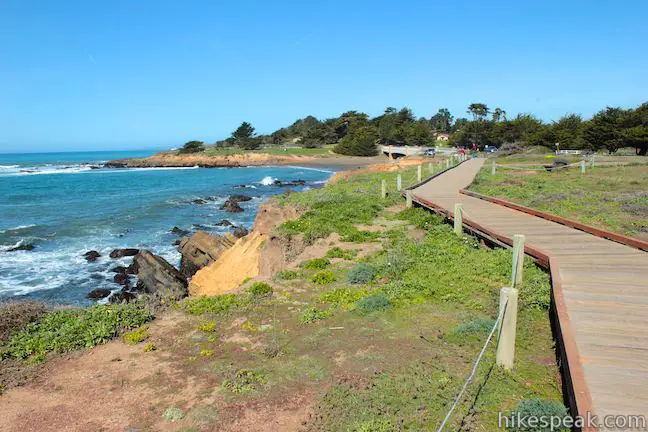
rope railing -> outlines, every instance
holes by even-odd
[[[458,394],[455,398],[453,404],[444,419],[437,431],[438,432],[442,431],[452,415],[462,398],[470,382],[474,376],[485,352],[495,332],[498,328],[501,321],[508,307],[508,301],[507,299],[502,308],[501,307],[497,318],[493,325],[479,354],[471,370],[471,371]]]

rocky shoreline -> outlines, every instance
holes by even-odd
[[[122,159],[109,161],[103,165],[107,168],[146,168],[167,167],[171,168],[192,167],[214,168],[223,167],[240,167],[270,165],[281,165],[307,163],[313,160],[313,157],[288,155],[273,155],[265,153],[247,153],[235,154],[227,156],[210,156],[202,154],[188,154],[182,155],[166,152],[168,153],[159,153],[149,157],[141,158]]]

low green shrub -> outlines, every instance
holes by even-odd
[[[379,311],[383,311],[391,308],[392,304],[387,297],[381,294],[375,294],[367,297],[362,298],[356,302],[355,312],[360,315],[366,315],[373,312]]]
[[[459,343],[469,342],[478,340],[481,341],[486,337],[492,328],[495,322],[494,320],[490,318],[480,317],[459,325],[452,330],[448,336],[448,341]]]
[[[299,320],[301,324],[309,324],[321,320],[328,318],[332,313],[328,310],[321,310],[314,307],[310,307],[303,311],[300,315]]]
[[[8,345],[5,355],[23,359],[30,357],[35,361],[42,361],[48,352],[67,352],[83,348],[91,348],[96,345],[105,343],[117,336],[122,329],[132,329],[140,326],[153,319],[152,315],[138,303],[132,303],[125,305],[95,305],[86,309],[63,309],[45,314],[39,321],[28,324],[26,328],[13,336]]]
[[[233,294],[224,294],[210,297],[204,296],[196,298],[187,298],[182,300],[179,304],[180,308],[193,315],[201,315],[207,313],[212,313],[217,314],[230,311],[232,308],[244,306],[248,303],[248,299],[244,296]]]
[[[254,295],[259,296],[264,296],[271,295],[273,292],[273,287],[268,284],[264,282],[255,282],[248,288],[248,292]]]
[[[368,292],[364,289],[335,288],[316,297],[316,301],[346,308],[348,309],[356,303],[360,299],[366,296]]]
[[[241,369],[232,374],[231,376],[223,381],[222,387],[227,390],[234,393],[244,393],[256,390],[267,383],[265,376],[261,373],[245,369]]]
[[[0,303],[0,341],[6,341],[10,339],[12,335],[25,328],[30,323],[37,321],[46,313],[48,309],[46,305],[40,302],[34,301],[11,301],[4,303]]]
[[[312,282],[318,285],[326,285],[332,283],[336,281],[336,277],[334,273],[330,271],[327,270],[316,273],[311,279]]]
[[[359,263],[349,271],[347,278],[348,282],[352,284],[364,284],[369,282],[373,280],[376,272],[374,267],[366,263]]]
[[[208,333],[211,333],[216,331],[217,327],[217,323],[214,321],[207,321],[202,323],[197,326],[198,330]]]
[[[130,345],[134,345],[143,341],[150,337],[148,330],[148,326],[142,326],[138,328],[127,332],[123,335],[123,339],[126,344]]]
[[[347,260],[351,260],[356,256],[357,252],[352,250],[346,250],[342,249],[339,247],[335,247],[326,252],[326,257],[329,258],[338,258]]]
[[[568,418],[568,410],[563,404],[557,401],[549,401],[535,398],[533,399],[526,399],[519,402],[516,408],[511,414],[509,419],[508,430],[516,432],[546,432],[567,431],[572,430],[563,424],[557,426],[554,424],[552,428],[550,423],[547,425],[539,425],[535,427],[530,427],[526,420],[532,418],[541,419],[545,419],[550,422],[552,418],[557,419],[564,419]],[[519,418],[520,423],[516,423]]]
[[[157,346],[152,342],[149,342],[145,344],[143,349],[145,353],[146,352],[152,352],[157,350]]]
[[[312,258],[314,259],[307,260],[301,263],[301,267],[305,269],[312,270],[319,270],[327,268],[331,264],[329,258]]]
[[[300,274],[296,271],[287,269],[282,269],[276,274],[276,278],[283,280],[293,280],[298,278]]]

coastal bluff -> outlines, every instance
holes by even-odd
[[[146,158],[133,158],[112,160],[105,163],[104,166],[108,168],[144,168],[167,167],[202,167],[206,168],[225,167],[239,167],[269,165],[282,165],[297,164],[312,161],[313,157],[307,156],[285,155],[275,155],[267,153],[242,153],[227,155],[215,155],[211,156],[203,153],[197,154],[178,154],[174,152],[162,152]]]

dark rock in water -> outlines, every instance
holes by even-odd
[[[183,236],[187,235],[190,232],[186,230],[184,230],[176,226],[175,225],[171,231],[172,234]]]
[[[126,248],[122,249],[116,249],[109,253],[110,258],[120,258],[130,256],[134,256],[138,254],[139,253],[139,249],[131,248]]]
[[[244,227],[235,227],[233,231],[233,235],[237,238],[240,238],[245,236],[250,232]]]
[[[296,186],[304,186],[306,183],[306,181],[301,179],[297,179],[299,180],[295,180],[284,182],[280,180],[275,180],[274,183],[275,186],[283,187]]]
[[[111,290],[106,288],[98,288],[89,292],[86,296],[87,298],[95,300],[101,299],[106,297],[110,295],[111,294]]]
[[[181,239],[178,239],[174,241],[173,244],[175,246],[176,246],[180,245],[181,241]]]
[[[126,274],[127,270],[128,269],[124,266],[117,266],[113,268],[112,267],[111,272],[122,274]]]
[[[147,250],[141,250],[134,260],[138,267],[138,286],[146,293],[155,294],[160,298],[172,298],[178,300],[187,296],[187,280],[180,272],[163,258],[153,254]]]
[[[253,198],[249,196],[241,194],[234,194],[229,197],[230,202],[231,201],[242,202],[246,202],[252,200]]]
[[[104,164],[104,167],[109,168],[126,168],[128,167],[127,163],[118,162],[114,161],[111,161]]]
[[[204,225],[198,224],[192,224],[192,227],[198,230],[202,230],[204,231],[208,230],[212,230],[212,227]]]
[[[92,262],[96,261],[97,258],[101,257],[101,254],[98,252],[94,250],[93,250],[86,252],[84,255],[85,258],[88,262]]]
[[[118,273],[113,277],[113,281],[119,285],[128,286],[129,282],[129,278],[127,274],[123,273]]]
[[[192,236],[183,238],[178,249],[182,255],[181,260],[180,271],[184,276],[188,278],[192,276],[200,269],[214,262],[223,252],[231,247],[234,243],[235,239],[228,235],[222,236],[215,234],[211,235],[204,232],[199,231]]]
[[[92,273],[90,276],[91,279],[96,280],[103,280],[104,278],[104,276],[102,274],[98,273]]]
[[[128,303],[133,300],[134,300],[138,297],[137,296],[131,292],[123,290],[122,291],[114,294],[109,298],[109,302],[117,304],[122,303]]]
[[[215,226],[233,226],[233,223],[230,221],[226,219],[222,219],[222,220],[216,223],[215,222]]]
[[[34,249],[35,247],[34,245],[30,244],[23,244],[25,245],[21,245],[10,248],[6,250],[6,252],[23,251],[30,251]]]
[[[95,165],[91,165],[88,167],[92,170],[100,169],[102,167],[100,166]]]
[[[195,204],[200,205],[210,202],[204,199],[195,199],[191,201],[193,202],[191,203]]]
[[[221,209],[226,211],[229,212],[235,213],[244,211],[242,207],[239,205],[238,201],[233,201],[228,199],[223,205]]]

